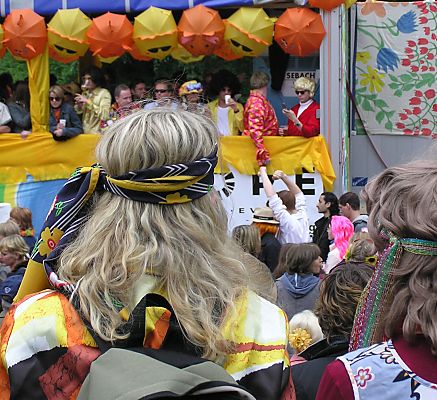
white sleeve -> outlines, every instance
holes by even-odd
[[[0,125],[6,125],[12,121],[11,115],[10,115],[8,107],[3,103],[0,102]]]
[[[275,194],[269,198],[269,207],[271,208],[276,219],[279,221],[280,225],[285,225],[285,224],[288,220],[290,216],[290,215],[282,201],[277,194]]]

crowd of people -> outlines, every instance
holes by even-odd
[[[197,364],[200,356],[221,367],[241,390],[258,399],[361,399],[436,398],[437,388],[437,285],[437,162],[434,158],[387,169],[371,181],[362,192],[367,214],[361,214],[360,196],[349,191],[338,197],[332,192],[322,192],[316,206],[321,215],[311,235],[305,198],[299,187],[280,170],[273,172],[273,180],[281,180],[287,188],[277,194],[261,162],[259,173],[268,201],[266,207],[255,208],[252,224],[237,226],[230,235],[225,210],[213,188],[218,136],[247,129],[247,119],[257,119],[254,113],[263,110],[264,123],[277,132],[273,111],[265,98],[266,76],[256,72],[251,80],[252,91],[245,109],[234,99],[238,84],[229,74],[226,87],[216,86],[217,101],[197,107],[203,85],[196,81],[187,82],[178,89],[185,100],[179,104],[169,93],[174,90],[166,80],[155,83],[155,100],[107,125],[96,150],[97,165],[77,170],[56,196],[65,206],[61,214],[52,208],[35,242],[30,210],[17,207],[11,211],[10,220],[0,225],[1,295],[4,319],[0,331],[0,390],[12,399],[68,398],[93,384],[92,369],[111,349],[150,348],[174,366]],[[95,116],[109,97],[91,74],[87,78],[87,93],[76,96],[76,110],[88,115],[88,124],[101,123]],[[289,130],[312,132],[302,115],[314,108],[309,101],[315,90],[305,85],[299,107],[286,115],[290,117]],[[61,108],[58,119],[54,114],[54,137],[74,107]],[[116,89],[117,102],[132,102],[132,92],[127,85]],[[61,91],[51,88],[51,101],[58,104]],[[41,275],[52,290],[40,291]],[[268,160],[268,154],[259,147],[259,160]],[[59,371],[71,379],[61,379]]]
[[[266,97],[270,78],[265,72],[255,71],[250,79],[250,93],[245,105],[241,104],[241,84],[237,76],[227,70],[221,70],[211,75],[206,87],[200,80],[192,80],[181,82],[162,77],[156,80],[149,90],[144,82],[138,81],[131,86],[121,83],[115,86],[112,92],[105,88],[105,79],[100,69],[92,67],[83,74],[80,86],[73,82],[65,85],[51,85],[49,91],[50,113],[49,130],[57,141],[67,140],[81,133],[103,133],[114,121],[142,108],[149,110],[158,107],[168,107],[201,113],[212,118],[221,136],[238,135],[250,136],[256,147],[256,158],[259,165],[268,165],[271,156],[264,144],[263,136],[300,136],[309,138],[320,134],[319,106],[313,99],[316,88],[315,82],[311,79],[303,77],[297,79],[294,84],[295,94],[300,102],[289,110],[284,104],[282,112],[288,118],[288,126],[279,128],[277,115]],[[5,73],[0,76],[0,133],[21,133],[24,138],[31,132],[30,97],[26,82],[13,83],[11,75]]]

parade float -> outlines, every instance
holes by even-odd
[[[5,18],[0,28],[0,56],[7,50],[16,58],[27,63],[31,101],[32,134],[23,141],[19,135],[0,134],[0,201],[31,208],[35,215],[35,226],[39,227],[55,193],[77,165],[90,165],[93,161],[93,150],[99,136],[86,133],[65,143],[53,141],[47,130],[48,118],[49,58],[66,63],[79,59],[88,51],[100,61],[110,63],[126,52],[136,59],[144,62],[171,57],[184,62],[200,62],[205,57],[214,55],[230,61],[243,57],[253,57],[253,69],[264,69],[272,73],[278,65],[269,64],[269,49],[281,53],[279,88],[276,81],[268,95],[279,117],[284,99],[290,105],[297,100],[290,95],[293,81],[300,76],[311,76],[318,82],[317,98],[320,104],[321,136],[309,139],[294,137],[275,137],[265,139],[273,159],[267,170],[281,169],[294,176],[306,195],[311,222],[317,218],[315,204],[323,189],[340,193],[365,183],[370,173],[350,166],[350,140],[355,140],[353,133],[364,129],[366,139],[375,134],[431,137],[436,134],[435,104],[436,28],[436,7],[434,2],[400,3],[363,3],[354,5],[353,1],[331,0],[313,0],[301,6],[289,2],[244,0],[226,1],[217,0],[201,1],[154,1],[115,0],[109,3],[101,1],[86,2],[76,1],[73,8],[65,1],[19,1],[1,1],[0,13]],[[220,161],[216,171],[216,186],[229,213],[231,226],[249,222],[254,207],[265,204],[266,199],[259,182],[253,144],[248,137],[227,137],[221,139]],[[224,8],[233,10],[227,18],[222,18],[219,11]],[[384,160],[373,141],[369,140],[378,158]],[[363,123],[356,127],[355,118],[357,110]],[[174,16],[176,9],[179,14],[178,22]]]

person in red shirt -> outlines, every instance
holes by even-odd
[[[301,77],[295,80],[294,86],[296,94],[300,102],[290,109],[283,108],[283,113],[289,118],[287,132],[283,134],[289,136],[302,136],[308,138],[316,136],[320,134],[320,124],[319,111],[320,107],[313,99],[315,92],[315,84],[314,80],[305,77]]]
[[[265,72],[257,71],[250,77],[250,85],[251,89],[250,94],[245,106],[243,119],[244,125],[243,135],[251,137],[256,147],[256,158],[259,166],[266,166],[270,161],[270,154],[264,145],[263,136],[277,136],[279,132],[277,117],[272,106],[267,99],[267,87],[269,83],[269,77]]]

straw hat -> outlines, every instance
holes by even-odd
[[[275,219],[273,215],[273,211],[268,207],[258,207],[256,208],[255,208],[253,217],[252,222],[256,222],[272,224],[276,225],[280,223]]]

